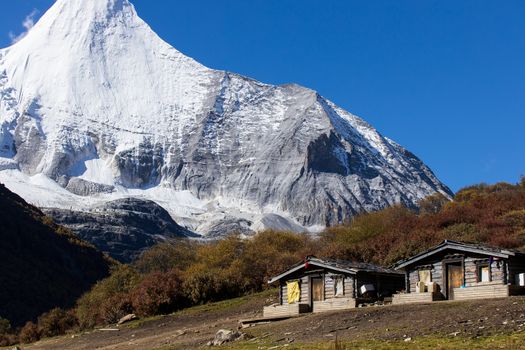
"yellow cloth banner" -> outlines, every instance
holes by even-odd
[[[288,304],[292,304],[300,301],[300,290],[299,283],[298,281],[294,281],[292,282],[287,282],[287,294]]]

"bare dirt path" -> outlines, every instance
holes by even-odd
[[[321,343],[333,340],[336,336],[340,339],[361,339],[400,340],[410,337],[436,336],[473,338],[485,336],[509,335],[525,331],[525,297],[511,297],[511,298],[462,302],[441,302],[424,305],[411,305],[359,308],[354,310],[305,316],[251,327],[243,331],[253,336],[275,345],[306,343]],[[115,331],[96,331],[72,337],[71,336],[45,340],[22,349],[42,350],[59,349],[67,350],[80,349],[195,349],[203,347],[211,340],[218,329],[237,329],[239,319],[251,318],[260,313],[263,305],[269,301],[267,294],[260,296],[254,296],[197,308],[152,320],[139,321]]]

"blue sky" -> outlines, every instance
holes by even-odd
[[[137,11],[162,38],[184,53],[212,68],[229,70],[269,83],[279,84],[293,82],[312,88],[351,112],[364,118],[384,135],[391,138],[413,152],[429,165],[440,179],[454,190],[474,183],[506,181],[516,183],[525,171],[525,0],[460,0],[330,0],[196,0],[190,1],[134,0]],[[12,37],[24,32],[23,21],[36,9],[35,20],[52,5],[53,0],[18,0],[1,3],[0,16],[0,47],[9,46]]]

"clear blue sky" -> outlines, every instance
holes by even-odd
[[[432,168],[439,178],[454,190],[473,183],[506,181],[516,183],[525,172],[525,1],[521,0],[376,0],[195,0],[189,1],[133,0],[139,14],[165,40],[184,53],[212,68],[223,69],[249,76],[264,82],[277,84],[295,82],[314,89],[351,112],[364,118],[384,135],[393,139],[417,155]],[[53,0],[18,0],[2,2],[0,6],[0,48],[10,44],[9,31],[16,35],[23,31],[22,22],[35,8],[39,11],[37,18],[52,4]]]

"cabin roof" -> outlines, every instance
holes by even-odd
[[[451,249],[464,252],[468,252],[503,258],[507,258],[518,255],[523,255],[523,252],[516,250],[499,248],[480,244],[460,242],[450,240],[446,240],[441,243],[410,258],[399,261],[395,264],[395,269],[400,269],[413,264],[425,258],[433,255],[447,249]]]
[[[267,283],[273,283],[291,274],[304,268],[306,263],[311,266],[315,266],[331,270],[354,275],[360,272],[365,272],[379,274],[395,274],[399,276],[400,272],[395,270],[386,268],[369,263],[347,261],[345,260],[331,259],[325,258],[321,259],[313,256],[307,256],[305,260],[294,265],[286,271],[270,279]]]

